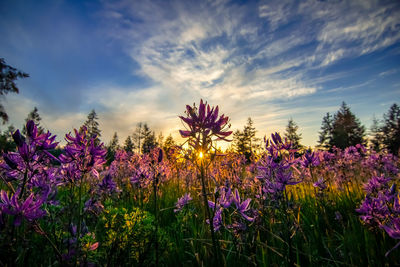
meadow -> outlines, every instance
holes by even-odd
[[[361,145],[352,146],[345,149],[319,150],[295,150],[290,142],[276,133],[266,140],[260,153],[252,153],[250,159],[236,153],[223,152],[216,148],[216,142],[228,140],[231,134],[228,117],[219,114],[218,107],[211,107],[201,102],[198,108],[187,106],[185,116],[179,117],[187,127],[179,133],[187,142],[164,151],[156,146],[150,153],[140,154],[118,150],[111,162],[106,162],[107,149],[94,138],[89,138],[85,126],[65,136],[67,142],[60,156],[52,153],[57,144],[52,133],[40,133],[32,120],[27,123],[25,137],[17,130],[13,135],[17,150],[3,154],[1,162],[0,201],[0,266],[7,266],[280,266],[389,266],[400,265],[398,246],[400,237],[400,200],[397,186],[399,175],[399,159],[388,152],[376,152]]]

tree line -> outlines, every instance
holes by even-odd
[[[338,111],[334,114],[327,113],[322,119],[321,129],[319,132],[318,147],[323,149],[332,150],[335,146],[342,149],[359,144],[368,145],[376,151],[380,151],[384,149],[395,155],[399,155],[400,143],[400,107],[395,103],[389,108],[388,112],[384,114],[382,119],[378,119],[374,118],[369,134],[369,138],[367,138],[366,130],[357,117],[351,111],[349,107],[344,101]],[[159,146],[167,150],[175,145],[175,141],[170,134],[165,140],[161,132],[156,138],[155,132],[150,129],[147,123],[143,122],[139,122],[136,126],[134,132],[125,139],[123,147],[119,145],[118,134],[115,132],[111,141],[106,145],[109,152],[109,160],[113,159],[116,150],[123,148],[126,152],[147,153],[154,147]],[[230,150],[243,155],[249,160],[255,154],[260,150],[262,141],[255,136],[257,131],[251,118],[248,118],[243,130],[236,130],[234,133],[232,143]],[[5,63],[4,59],[0,58],[0,95],[3,96],[11,92],[15,94],[19,92],[16,82],[17,79],[29,77],[29,75]],[[300,150],[305,148],[301,143],[302,135],[298,133],[299,127],[291,117],[285,129],[284,137],[291,141],[294,149]],[[97,112],[93,109],[88,115],[84,125],[88,132],[88,138],[96,137],[95,142],[100,143],[101,131],[99,127]],[[15,128],[12,124],[8,129],[0,133],[0,151],[4,152],[14,150],[15,146],[12,137]],[[36,107],[35,107],[28,115],[25,121],[33,120],[38,127],[39,132],[45,131],[40,124],[41,118]],[[4,125],[8,120],[8,116],[2,104],[0,102],[0,116]],[[22,133],[26,135],[26,130],[24,127]]]

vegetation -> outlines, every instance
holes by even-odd
[[[252,143],[248,143],[251,155],[247,160],[245,154],[234,152],[220,153],[216,147],[217,141],[228,141],[231,134],[228,116],[218,116],[219,109],[201,101],[199,106],[187,106],[186,113],[180,117],[186,127],[180,133],[187,145],[176,146],[172,136],[167,137],[162,148],[156,146],[154,134],[145,123],[140,126],[140,142],[144,153],[133,153],[133,143],[129,135],[123,149],[119,149],[117,132],[106,149],[85,125],[66,136],[67,143],[60,155],[54,153],[57,146],[54,136],[40,131],[33,120],[27,121],[25,137],[17,130],[10,129],[7,138],[12,138],[16,148],[3,154],[0,164],[0,266],[56,265],[145,266],[204,266],[245,266],[249,265],[270,266],[392,266],[400,264],[400,258],[397,248],[400,235],[400,193],[398,189],[400,160],[385,149],[378,152],[358,144],[342,148],[332,145],[330,150],[299,151],[289,138],[283,138],[277,133],[272,134],[260,151],[252,150]],[[332,122],[332,129],[346,130],[363,136],[362,128],[346,106],[342,105]],[[251,139],[255,129],[249,121],[242,133]],[[329,130],[331,140],[336,140],[335,130]],[[296,132],[296,125],[291,121],[290,131]],[[351,122],[354,127],[342,127],[344,122]],[[384,118],[395,118],[390,111]],[[362,140],[351,137],[346,142]]]

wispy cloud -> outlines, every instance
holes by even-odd
[[[314,143],[319,124],[315,124],[330,98],[343,99],[349,93],[370,86],[377,78],[391,75],[396,67],[385,67],[368,74],[368,80],[353,81],[351,77],[362,72],[368,67],[348,68],[338,67],[341,62],[367,56],[398,44],[400,40],[400,5],[393,1],[357,0],[335,1],[262,1],[245,3],[225,0],[213,1],[121,1],[101,1],[101,5],[91,16],[98,24],[94,33],[89,26],[82,33],[79,26],[66,28],[73,31],[66,35],[69,42],[81,34],[90,33],[91,38],[83,38],[85,48],[93,48],[82,54],[88,63],[94,57],[99,64],[73,64],[68,61],[74,70],[72,79],[64,78],[61,93],[54,93],[47,97],[48,106],[73,106],[75,111],[65,112],[56,112],[48,117],[54,127],[72,124],[73,120],[85,121],[85,112],[95,107],[99,114],[104,138],[109,139],[115,130],[124,138],[133,131],[137,122],[146,120],[153,129],[168,133],[181,127],[176,116],[183,113],[184,104],[198,102],[201,97],[214,105],[219,104],[224,112],[231,116],[233,128],[241,128],[248,116],[252,116],[262,131],[275,127],[282,129],[290,114],[296,114],[304,124],[308,144]],[[78,77],[82,69],[95,69],[99,65],[111,63],[121,52],[110,52],[104,61],[98,61],[97,52],[109,50],[97,49],[89,40],[100,37],[107,47],[122,49],[125,56],[129,56],[129,74],[136,82],[123,84],[116,80],[103,78],[111,71],[101,72],[87,82]],[[75,40],[71,52],[80,44]],[[30,39],[40,43],[41,36]],[[79,88],[68,94],[67,88]],[[28,105],[41,103],[39,98]],[[63,56],[55,52],[57,60]],[[64,101],[57,99],[60,94]]]

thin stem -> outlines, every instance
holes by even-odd
[[[204,205],[205,210],[207,218],[208,218],[212,241],[214,253],[216,257],[216,262],[219,263],[219,257],[217,241],[216,241],[213,223],[214,216],[211,216],[210,211],[208,205],[207,194],[206,190],[205,177],[205,172],[203,162],[201,162],[200,169],[200,176],[202,184],[202,190]]]

